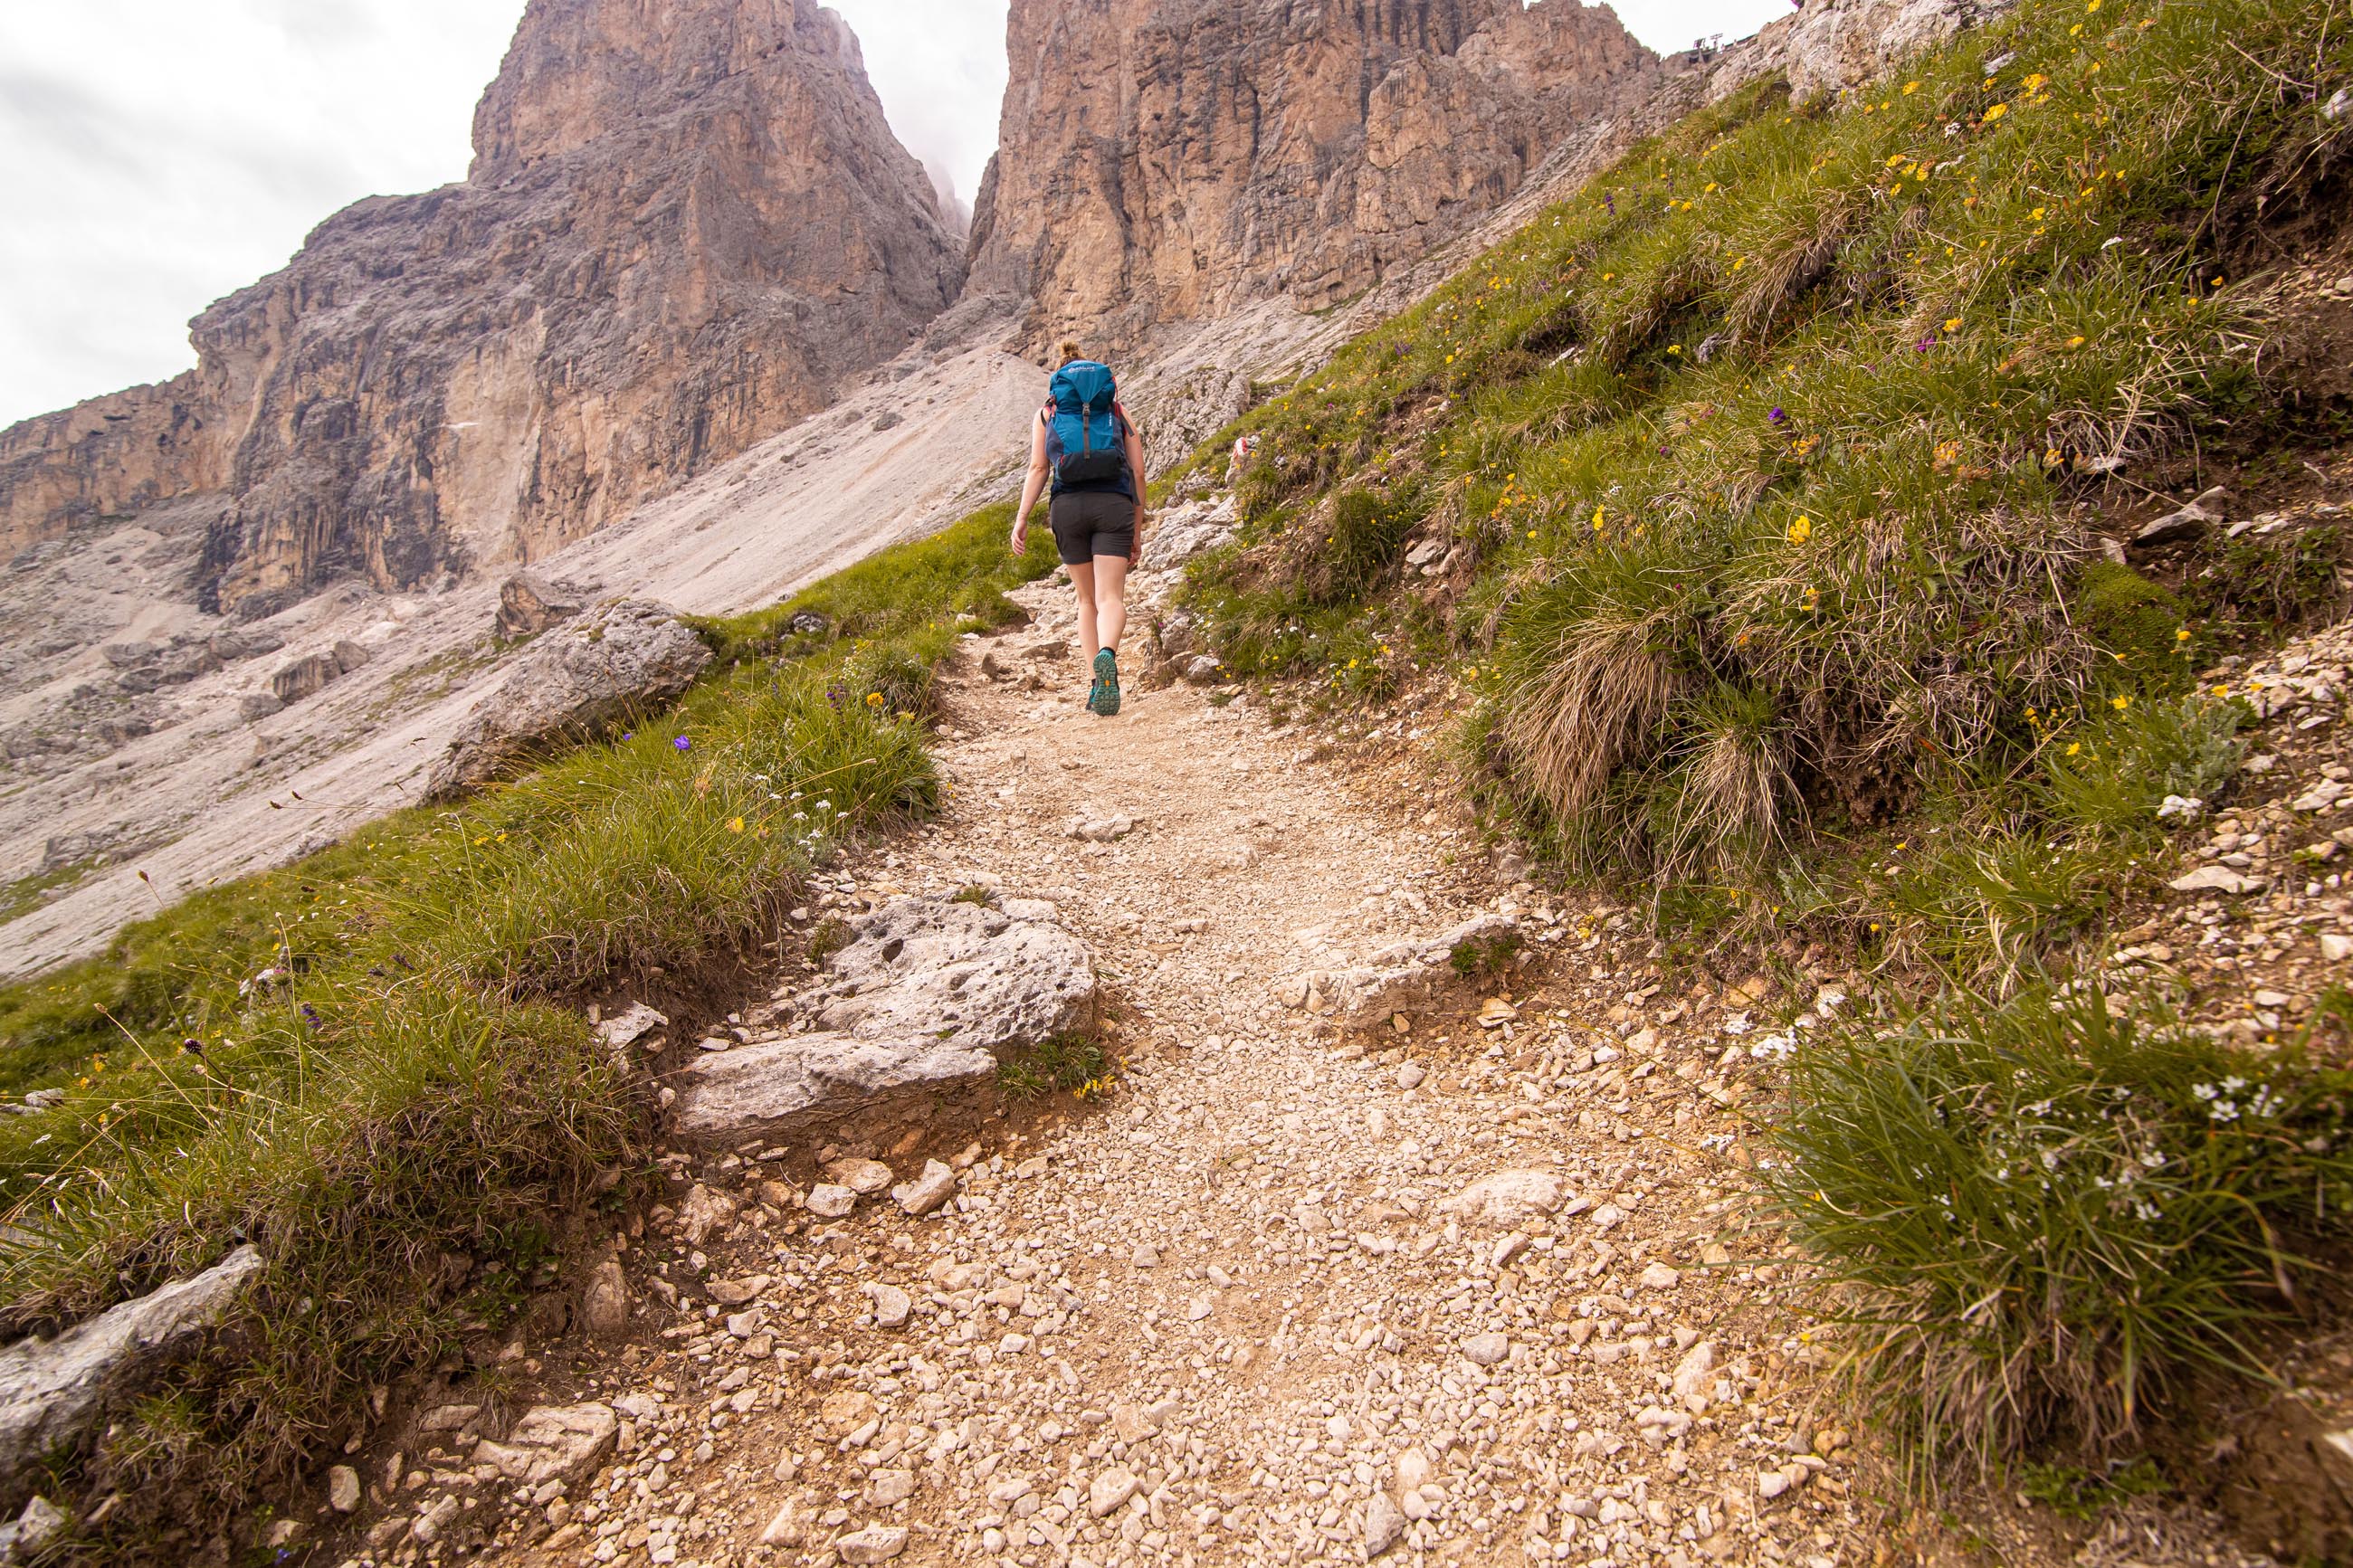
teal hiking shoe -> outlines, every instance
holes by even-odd
[[[1099,651],[1094,662],[1094,679],[1088,704],[1090,710],[1102,717],[1114,717],[1120,710],[1122,701],[1114,651],[1107,648]]]

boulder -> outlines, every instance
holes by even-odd
[[[763,1037],[687,1064],[677,1083],[676,1130],[690,1140],[733,1141],[754,1131],[778,1132],[902,1094],[987,1082],[996,1075],[998,1051],[1039,1042],[1092,1021],[1097,987],[1087,947],[1060,925],[952,899],[902,897],[852,922],[851,942],[828,957],[828,981],[797,1002],[802,1021],[812,1032]]]
[[[1345,968],[1311,971],[1282,982],[1275,989],[1283,1005],[1329,1017],[1346,1029],[1369,1028],[1387,1023],[1392,1016],[1429,1005],[1436,988],[1451,977],[1451,955],[1465,944],[1490,945],[1517,937],[1518,924],[1511,916],[1486,914],[1472,918],[1435,937],[1396,944],[1372,954],[1365,964]]]
[[[12,1486],[37,1467],[50,1450],[72,1446],[86,1436],[162,1363],[191,1347],[216,1324],[265,1266],[258,1249],[247,1245],[197,1276],[170,1283],[141,1298],[117,1305],[50,1341],[28,1337],[0,1352],[0,1486]]]
[[[427,798],[446,801],[491,782],[533,756],[565,743],[595,739],[617,721],[670,702],[685,691],[713,657],[708,647],[669,608],[649,601],[624,599],[607,603],[563,625],[531,646],[455,734],[427,783]]]
[[[343,672],[332,654],[312,654],[294,660],[272,674],[269,688],[282,704],[293,704],[314,695]]]
[[[336,640],[332,647],[332,656],[338,673],[345,675],[351,674],[371,662],[373,656],[369,649],[356,641],[348,638]]]
[[[584,608],[586,595],[538,574],[527,571],[514,574],[502,584],[495,624],[498,635],[510,640],[536,636],[556,623],[576,617]]]
[[[242,694],[238,700],[240,716],[246,722],[257,722],[282,711],[286,705],[285,701],[273,691],[254,691]]]

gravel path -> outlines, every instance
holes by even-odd
[[[1935,1558],[1893,1535],[1863,1489],[1773,1238],[1745,1198],[1737,1109],[1779,1036],[1841,1001],[1839,985],[1776,997],[1761,978],[1727,986],[1663,984],[1648,942],[1607,905],[1567,906],[1501,882],[1403,720],[1349,768],[1323,757],[1314,737],[1186,688],[1136,694],[1111,722],[1083,713],[1077,661],[1027,654],[1067,633],[1052,590],[1028,590],[1039,623],[991,644],[997,680],[969,658],[950,692],[952,808],[931,832],[827,895],[836,906],[979,882],[1055,901],[1117,996],[1128,1053],[1117,1087],[1083,1109],[965,1149],[955,1200],[916,1220],[879,1192],[847,1217],[817,1222],[757,1159],[670,1156],[676,1194],[625,1258],[639,1285],[633,1343],[606,1355],[569,1394],[619,1411],[618,1450],[578,1480],[466,1495],[463,1459],[431,1449],[379,1503],[475,1522],[485,1560],[518,1563],[1176,1565],[1240,1563],[1883,1563]],[[1277,983],[1495,911],[1515,914],[1529,940],[1515,973],[1461,984],[1405,1025],[1345,1035]],[[2006,1562],[2233,1563],[2200,1530],[2148,1515],[2051,1555],[2029,1534],[1996,1546]],[[1123,816],[1133,830],[1107,844],[1065,837],[1067,822]],[[932,1149],[828,1150],[820,1157],[878,1155],[904,1179]],[[385,1531],[382,1561],[440,1558],[402,1528]]]

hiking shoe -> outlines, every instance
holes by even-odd
[[[1089,702],[1090,710],[1103,718],[1114,716],[1120,711],[1122,697],[1118,680],[1115,654],[1107,648],[1099,651],[1094,662],[1094,681]]]

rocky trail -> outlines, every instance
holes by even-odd
[[[1774,1236],[1747,1198],[1740,1113],[1749,1074],[1844,996],[1838,984],[1776,1001],[1767,983],[1666,984],[1646,939],[1606,903],[1568,907],[1498,875],[1406,726],[1344,762],[1301,728],[1187,686],[1134,693],[1114,721],[1086,715],[1063,588],[1024,591],[1036,621],[958,661],[946,697],[951,809],[930,831],[831,885],[801,916],[996,905],[989,927],[1059,926],[1092,949],[1117,1079],[1040,1104],[975,1089],[956,1116],[666,1148],[670,1191],[592,1282],[581,1318],[605,1342],[549,1345],[521,1423],[457,1392],[388,1426],[408,1438],[334,1473],[322,1524],[349,1531],[346,1566],[460,1559],[542,1565],[1342,1563],[1883,1563],[1931,1556],[1887,1532],[1870,1432],[1841,1415]],[[2246,1563],[2198,1518],[2139,1508],[2063,1541],[2021,1516],[1998,1547],[2004,1562]],[[693,1108],[706,1068],[753,1049],[775,1014],[748,1012],[671,1079]],[[1458,976],[1449,932],[1498,972]]]

